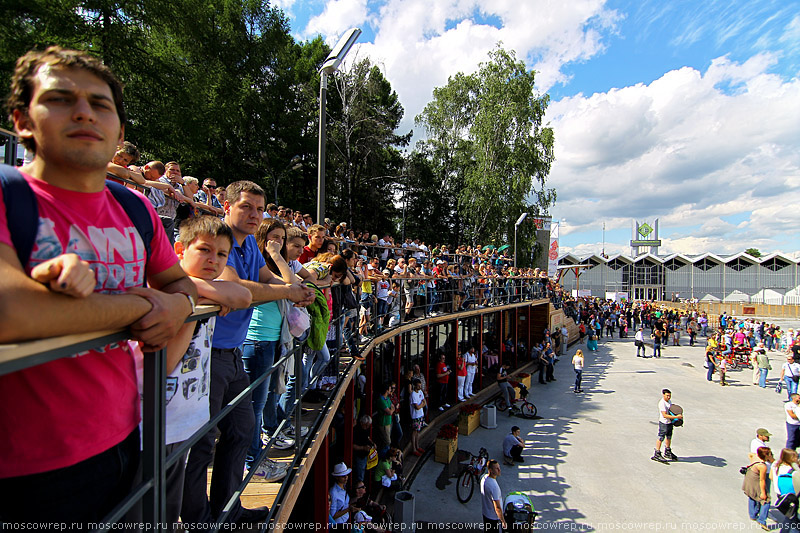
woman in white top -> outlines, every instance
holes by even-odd
[[[412,433],[411,434],[412,453],[417,456],[421,456],[425,451],[419,446],[419,431],[421,430],[424,420],[424,408],[426,404],[424,393],[421,388],[421,380],[414,378],[412,381],[412,390],[409,403],[410,407]]]
[[[794,489],[793,483],[789,484],[788,490],[779,476],[792,473],[796,468],[798,461],[798,455],[796,451],[790,448],[784,448],[781,452],[779,459],[773,463],[770,469],[771,489],[777,503],[781,495]],[[776,516],[783,520],[784,531],[792,528],[796,529],[799,522],[797,518],[789,519],[779,512]]]
[[[572,361],[576,375],[574,388],[574,392],[577,393],[583,392],[581,387],[582,373],[584,365],[584,358],[582,350],[578,349]]]

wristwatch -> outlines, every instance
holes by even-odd
[[[196,306],[197,302],[195,297],[189,293],[184,291],[179,291],[175,294],[181,294],[185,295],[188,299],[190,303],[191,307],[191,313],[189,314],[194,314],[196,310]]]

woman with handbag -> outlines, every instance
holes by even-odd
[[[769,475],[772,486],[772,491],[776,496],[775,507],[779,512],[775,513],[782,521],[782,531],[796,531],[800,525],[796,515],[797,503],[796,489],[794,488],[793,475],[797,467],[798,455],[794,449],[784,448],[781,452],[779,459],[771,465]]]
[[[798,381],[800,381],[800,363],[795,362],[793,355],[787,355],[787,362],[782,365],[780,378],[784,383],[788,399],[791,399],[791,395],[797,392],[798,386]]]
[[[759,523],[764,530],[769,530],[766,524],[766,521],[770,506],[770,500],[768,488],[768,482],[769,474],[767,462],[771,463],[775,461],[770,448],[763,446],[757,449],[758,460],[747,467],[745,471],[742,487],[743,492],[748,496],[748,510],[750,519]]]

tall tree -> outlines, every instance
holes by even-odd
[[[430,150],[442,190],[454,195],[457,205],[456,226],[463,224],[462,239],[473,243],[508,242],[513,238],[515,221],[522,212],[545,214],[556,199],[555,190],[545,186],[553,159],[553,130],[542,123],[549,99],[547,95],[539,95],[534,86],[535,72],[526,70],[524,63],[517,61],[513,53],[499,47],[489,53],[489,61],[481,64],[477,72],[467,75],[460,73],[448,79],[447,86],[434,89],[434,98],[415,120],[426,129]],[[534,229],[521,226],[520,236],[523,247],[532,245],[534,236]]]
[[[411,134],[400,136],[394,133],[405,113],[397,95],[378,67],[372,64],[368,58],[356,62],[348,69],[333,76],[333,88],[328,105],[328,154],[327,181],[330,185],[330,215],[336,219],[347,221],[351,227],[362,227],[375,232],[396,231],[393,220],[396,216],[395,193],[402,187],[404,160],[399,149],[408,144]]]

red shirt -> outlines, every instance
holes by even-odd
[[[448,370],[448,366],[443,362],[439,362],[437,365],[437,381],[440,383],[448,383],[449,379],[449,375],[442,377],[438,377],[439,374],[443,374]]]
[[[466,376],[467,374],[467,370],[465,362],[465,359],[461,356],[460,355],[456,357],[457,376]]]
[[[317,254],[317,252],[312,250],[307,244],[303,250],[304,250],[298,260],[300,264],[304,264],[312,260]]]
[[[0,377],[0,453],[0,478],[28,475],[71,466],[117,445],[132,432],[139,422],[139,398],[134,358],[125,340],[104,347],[29,368]],[[76,253],[95,270],[97,282],[95,292],[110,294],[122,293],[131,287],[141,285],[144,276],[160,273],[175,265],[177,258],[161,228],[161,221],[149,201],[138,193],[149,212],[155,229],[150,260],[147,265],[144,244],[135,227],[108,189],[95,193],[83,193],[62,189],[25,175],[36,197],[39,211],[39,227],[29,262],[24,268],[28,274],[35,265],[65,253]],[[6,218],[5,205],[0,198],[0,242],[12,246]],[[64,320],[76,320],[80,317],[69,317]]]

